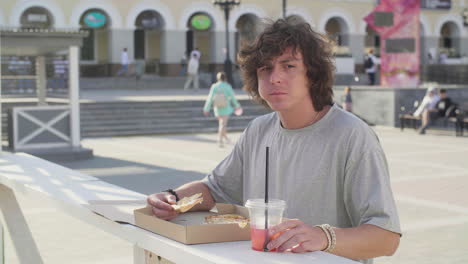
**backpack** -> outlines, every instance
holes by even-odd
[[[228,102],[226,97],[224,93],[224,91],[220,90],[222,91],[217,91],[214,95],[213,99],[213,103],[214,107],[218,108],[222,108],[226,107]]]
[[[371,57],[367,57],[367,58],[364,63],[364,67],[367,69],[372,68],[374,64],[374,63]]]

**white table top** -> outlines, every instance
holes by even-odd
[[[103,182],[98,179],[26,154],[17,154],[1,153],[0,158],[0,184],[4,184],[17,192],[25,194],[30,193],[34,195],[46,198],[52,204],[72,215],[126,240],[142,248],[153,252],[179,264],[188,263],[253,263],[257,264],[266,263],[318,263],[350,264],[358,262],[323,252],[314,252],[297,254],[293,253],[270,253],[254,251],[250,246],[250,241],[244,241],[190,245],[186,245],[131,225],[117,223],[94,213],[89,208],[89,204],[96,201],[145,200],[146,195],[135,192],[110,184]]]

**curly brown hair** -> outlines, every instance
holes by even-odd
[[[282,55],[287,48],[292,48],[293,53],[300,52],[302,55],[304,64],[307,70],[307,75],[309,90],[315,111],[321,111],[325,105],[332,105],[333,101],[333,92],[332,88],[334,80],[334,73],[335,67],[333,61],[332,48],[330,43],[326,37],[314,31],[309,24],[303,21],[295,19],[279,19],[277,20],[268,22],[265,29],[251,45],[247,45],[242,48],[238,54],[238,59],[244,84],[243,88],[252,96],[254,100],[268,106],[266,102],[259,95],[258,84],[257,69],[264,66],[275,58]]]

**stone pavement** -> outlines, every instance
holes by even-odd
[[[391,173],[391,179],[404,234],[398,251],[394,256],[375,259],[377,264],[396,263],[403,264],[468,263],[468,183],[468,139],[442,135],[430,135],[420,136],[410,129],[402,133],[397,128],[375,127],[386,153]],[[94,150],[95,156],[93,160],[62,163],[63,165],[100,178],[105,181],[147,194],[177,186],[188,181],[200,179],[231,151],[232,145],[222,149],[216,147],[216,134],[193,134],[188,135],[178,135],[84,139],[81,144]],[[115,264],[132,263],[132,245],[53,209],[44,207],[40,201],[20,201],[29,224],[45,263],[49,264],[68,263],[72,264],[85,263]],[[17,263],[10,242],[6,233],[6,263]],[[231,138],[237,139],[240,133],[234,133]]]

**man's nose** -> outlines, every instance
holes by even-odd
[[[280,67],[273,67],[271,71],[270,78],[270,83],[273,84],[280,84],[282,81],[282,77],[283,79],[282,73],[279,68]]]

